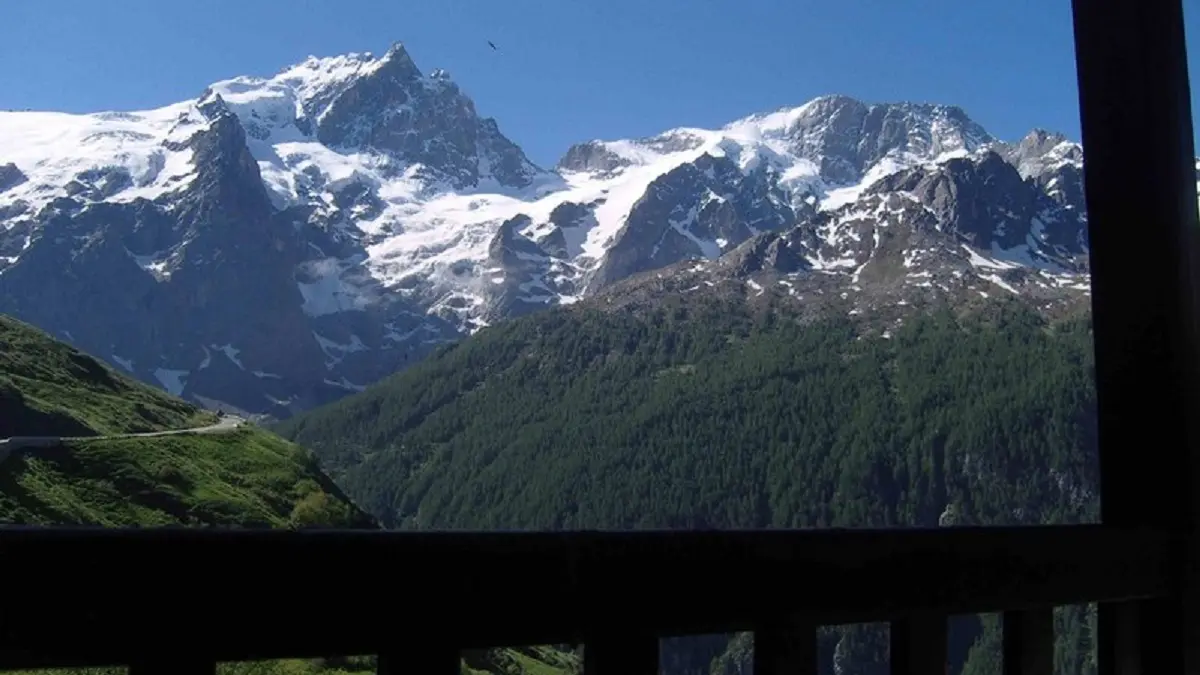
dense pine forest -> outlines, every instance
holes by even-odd
[[[863,317],[803,318],[783,306],[753,308],[735,301],[677,298],[663,304],[619,311],[596,307],[549,311],[490,328],[361,394],[279,425],[278,432],[316,451],[335,478],[358,503],[393,528],[662,528],[881,527],[1068,523],[1094,520],[1098,515],[1094,391],[1090,324],[1085,316],[1047,320],[1016,300],[991,302],[966,313],[946,308],[907,316],[900,325],[881,325]],[[820,646],[824,673],[883,673],[886,666],[886,631],[874,625],[826,629]],[[672,640],[663,654],[667,673],[746,673],[751,649],[747,636]],[[951,669],[971,675],[999,673],[998,625],[994,617],[962,617],[952,625]],[[1060,675],[1094,672],[1092,617],[1080,608],[1063,608],[1058,617]]]

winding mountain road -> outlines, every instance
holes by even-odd
[[[11,437],[0,440],[0,463],[4,462],[14,451],[26,448],[51,447],[59,445],[65,442],[123,439],[128,438],[147,438],[178,435],[227,433],[238,430],[246,420],[235,416],[224,416],[215,424],[199,427],[150,432],[97,436],[74,437],[34,436]]]

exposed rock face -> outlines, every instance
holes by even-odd
[[[775,176],[764,170],[743,173],[731,159],[704,154],[693,162],[681,165],[651,182],[645,193],[634,205],[623,227],[608,250],[603,262],[590,277],[589,284],[599,287],[647,270],[659,268],[686,258],[714,259],[759,232],[779,230],[795,223],[797,216],[787,197],[774,183]]]
[[[596,141],[592,141],[571,146],[556,167],[563,171],[576,172],[587,172],[599,175],[611,175],[619,169],[629,166],[631,162],[606,148],[603,143]]]
[[[19,185],[27,180],[26,175],[13,163],[0,164],[0,192],[6,191]]]
[[[566,290],[560,286],[552,288],[554,281],[548,278],[554,267],[554,257],[545,249],[554,247],[562,238],[561,233],[549,235],[546,248],[542,246],[519,231],[530,226],[532,222],[528,216],[519,215],[502,223],[488,248],[488,264],[493,269],[503,270],[493,280],[493,285],[489,288],[487,309],[484,318],[488,321],[502,320],[540,309],[552,303],[552,299]]]
[[[817,160],[822,176],[836,183],[848,183],[861,180],[870,169],[886,158],[906,154],[932,158],[960,151],[973,152],[995,141],[983,128],[968,118],[963,110],[955,106],[904,103],[870,105],[846,96],[827,96],[819,98],[796,110],[782,131],[792,153]]]
[[[810,253],[800,242],[794,241],[785,234],[769,232],[756,235],[730,253],[720,259],[721,268],[736,276],[749,277],[757,273],[767,271],[785,275],[799,273],[811,270],[811,265],[808,260]]]
[[[494,120],[480,118],[471,99],[462,93],[445,72],[439,70],[432,77],[424,78],[401,44],[393,46],[370,72],[356,79],[334,96],[316,122],[316,138],[325,145],[341,148],[348,147],[381,151],[408,164],[422,164],[430,177],[445,179],[455,188],[476,187],[482,180],[491,179],[503,186],[526,187],[539,171],[524,155],[520,148],[503,136]]]
[[[646,302],[670,293],[733,293],[755,303],[777,299],[809,305],[815,310],[883,314],[902,322],[906,310],[938,300],[966,304],[996,293],[1023,297],[1044,312],[1067,312],[1086,304],[1088,292],[1086,225],[1081,209],[1046,191],[1042,182],[1020,176],[1017,168],[996,152],[985,151],[969,158],[959,158],[900,171],[867,187],[854,202],[802,218],[788,229],[757,234],[715,262],[684,262],[622,280],[598,293],[606,303]]]

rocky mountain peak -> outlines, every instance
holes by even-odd
[[[316,126],[315,135],[322,144],[338,148],[351,148],[387,154],[402,165],[420,165],[425,175],[433,181],[446,181],[455,189],[475,187],[486,181],[494,181],[502,186],[523,187],[540,171],[515,144],[501,134],[495,121],[479,117],[473,101],[454,84],[445,71],[438,70],[428,77],[423,76],[403,46],[398,42],[382,57],[365,68],[330,98]]]
[[[9,162],[10,163],[0,164],[0,192],[3,192],[19,185],[27,180],[27,176],[13,163]]]
[[[398,41],[393,43],[379,60],[376,72],[385,76],[395,78],[401,81],[412,81],[421,78],[421,73],[410,55],[402,43]]]
[[[223,98],[211,90],[207,90],[197,103],[197,109],[210,123],[207,128],[193,135],[185,144],[193,151],[193,161],[196,168],[196,178],[185,202],[196,206],[220,203],[226,208],[246,218],[257,220],[267,218],[272,209],[262,179],[258,163],[248,147],[246,133],[238,117],[230,111]]]
[[[557,170],[568,172],[585,172],[600,175],[610,175],[620,169],[630,165],[630,160],[620,156],[608,148],[603,142],[595,140],[572,145],[556,165]]]
[[[1053,132],[1040,128],[1035,127],[1019,142],[1018,146],[1027,152],[1039,152],[1043,154],[1046,151],[1061,143],[1069,141],[1066,136],[1057,132]]]
[[[868,170],[886,158],[913,158],[931,160],[948,154],[973,152],[995,141],[959,107],[909,102],[869,104],[847,95],[829,95],[816,98],[801,106],[746,118],[726,126],[725,131],[735,136],[754,131],[769,139],[779,139],[791,153],[816,163],[823,178],[835,184],[850,184],[862,180]]]
[[[233,114],[230,110],[225,101],[213,88],[210,87],[205,89],[196,102],[196,109],[206,120],[213,121],[219,118]]]
[[[1034,179],[1044,183],[1054,178],[1056,174],[1065,169],[1079,170],[1082,166],[1083,156],[1082,145],[1071,141],[1061,134],[1039,129],[1034,129],[1018,142],[1001,148],[1006,159],[1015,165],[1022,176]]]

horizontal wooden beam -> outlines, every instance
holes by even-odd
[[[723,532],[434,533],[0,529],[0,569],[8,581],[0,608],[0,668],[77,666],[169,661],[177,653],[201,662],[380,653],[452,639],[461,648],[527,644],[586,643],[589,637],[621,634],[666,636],[752,630],[770,613],[801,611],[820,624],[884,621],[922,611],[958,614],[1094,601],[1157,597],[1165,594],[1169,537],[1163,533],[1084,526],[1057,527]]]

